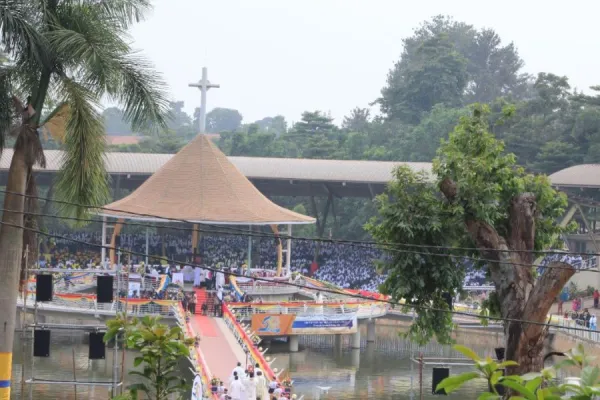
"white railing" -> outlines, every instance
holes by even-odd
[[[551,320],[552,324],[559,325],[561,326],[558,330],[568,334],[574,336],[591,341],[596,342],[600,342],[600,331],[594,330],[587,328],[583,325],[577,324],[575,320],[557,316],[553,316]],[[577,329],[568,329],[570,328],[579,328]]]
[[[240,284],[238,281],[238,286],[242,292],[252,296],[263,295],[290,294],[298,293],[301,290],[297,287],[286,285],[267,285],[255,284],[257,285]]]
[[[41,302],[35,303],[35,295],[30,294],[27,299],[27,309],[34,309],[36,306],[38,310],[45,311],[99,315],[114,315],[118,306],[118,312],[124,312],[127,308],[127,314],[133,316],[160,315],[166,318],[174,317],[174,310],[178,302],[173,300],[141,300],[131,299],[131,302],[123,300],[118,302],[104,303],[97,303],[93,297],[88,295],[83,295],[78,298],[74,295],[56,295],[51,302]],[[24,307],[25,303],[23,298],[19,297],[17,301],[17,307]]]
[[[321,304],[305,302],[304,303],[294,302],[268,303],[237,303],[229,304],[230,309],[243,318],[249,317],[254,314],[263,314],[270,313],[277,314],[314,315],[327,315],[356,314],[358,319],[376,318],[383,316],[388,312],[388,308],[387,304],[381,302],[371,301],[372,302],[350,303],[329,303]]]

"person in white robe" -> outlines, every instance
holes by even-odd
[[[232,399],[233,400],[243,400],[244,390],[245,389],[243,384],[240,380],[238,376],[236,376],[232,383],[231,383],[229,392]]]
[[[202,268],[196,267],[194,270],[194,284],[193,282],[194,287],[200,287],[201,281]]]
[[[243,381],[245,388],[245,396],[246,400],[256,400],[257,392],[257,383],[254,376],[254,373],[250,373],[248,378]]]
[[[267,381],[261,370],[259,370],[255,373],[257,374],[256,379],[256,383],[257,391],[256,389],[257,400],[270,400],[268,390]]]

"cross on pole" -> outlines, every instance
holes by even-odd
[[[197,87],[201,92],[201,102],[199,124],[200,122],[200,133],[205,133],[206,127],[206,113],[207,95],[207,91],[211,88],[220,88],[220,84],[213,84],[208,80],[207,75],[207,68],[203,66],[202,71],[202,79],[196,83],[192,83],[187,86],[192,87]]]

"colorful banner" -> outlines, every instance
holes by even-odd
[[[296,317],[292,325],[292,334],[330,334],[334,333],[345,334],[353,333],[357,332],[358,326],[356,313],[343,315],[320,315],[296,316]]]
[[[282,336],[292,334],[292,325],[294,322],[296,316],[292,314],[253,314],[252,319],[251,329],[260,336]]]
[[[170,283],[170,279],[168,275],[162,275],[161,278],[160,283],[157,288],[156,291],[157,293],[162,291],[165,290]]]

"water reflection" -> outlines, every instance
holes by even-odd
[[[377,338],[375,343],[368,344],[364,343],[360,350],[351,350],[348,345],[348,338],[344,338],[342,350],[334,347],[335,340],[333,336],[318,336],[302,337],[300,342],[304,350],[299,353],[291,354],[282,352],[273,354],[275,367],[289,371],[293,379],[296,393],[304,394],[306,399],[419,399],[420,385],[418,364],[411,361],[411,357],[418,358],[421,352],[425,358],[432,357],[438,358],[437,362],[452,363],[451,358],[463,358],[461,354],[457,353],[448,346],[431,343],[426,346],[418,346],[397,336],[399,327],[377,326]],[[469,346],[482,355],[493,355],[493,350],[500,342],[500,335],[471,331],[463,332],[456,338],[459,343],[468,340]],[[432,394],[432,373],[433,365],[426,365],[423,369],[422,387],[425,399],[440,398]],[[459,398],[475,398],[486,385],[480,382],[471,384],[449,397]],[[471,370],[470,366],[449,366],[451,375]],[[274,352],[283,348],[274,342],[271,347]]]
[[[50,357],[32,359],[32,340],[28,338],[22,339],[18,333],[15,337],[15,344],[13,348],[13,368],[11,388],[11,399],[29,399],[29,385],[25,385],[24,396],[22,397],[22,383],[23,363],[25,366],[25,379],[29,379],[32,369],[32,360],[36,379],[73,381],[74,375],[78,381],[112,382],[113,350],[106,348],[106,360],[88,360],[88,345],[83,332],[52,331],[50,353]],[[77,386],[77,397],[74,387],[70,385],[32,384],[32,399],[54,399],[69,400],[77,398],[77,400],[105,400],[110,398],[110,388],[99,386]],[[182,374],[191,382],[192,378],[188,360],[182,360],[181,367]],[[133,368],[133,359],[135,354],[127,352],[125,358],[125,375]],[[120,367],[123,353],[119,351],[117,359]],[[132,378],[126,375],[126,384],[133,383]],[[73,361],[73,349],[75,353],[75,365]]]

